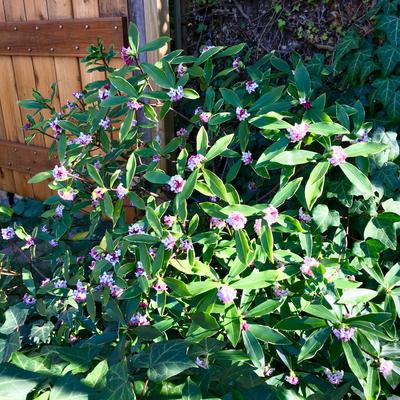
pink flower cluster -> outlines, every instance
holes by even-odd
[[[245,87],[246,87],[246,91],[250,94],[254,92],[255,92],[258,87],[258,84],[256,82],[252,81],[247,81]]]
[[[118,198],[118,199],[122,200],[126,195],[129,191],[121,183],[117,186],[116,190],[116,194]]]
[[[73,291],[73,296],[74,300],[78,303],[82,303],[82,302],[86,301],[87,295],[87,291],[86,289],[81,282],[79,279],[76,285],[76,290]]]
[[[64,181],[68,179],[68,172],[64,165],[57,166],[57,164],[53,169],[52,173],[54,180],[59,181]]]
[[[226,285],[222,285],[224,286],[221,286],[217,293],[217,298],[225,304],[233,303],[237,296],[237,290],[234,289]]]
[[[70,187],[67,188],[62,190],[58,190],[58,192],[57,192],[60,198],[66,201],[73,201],[75,197],[77,192],[72,188]]]
[[[168,287],[166,283],[160,280],[159,280],[151,286],[152,288],[158,292],[162,292],[167,291]]]
[[[262,219],[256,219],[253,227],[254,231],[258,237],[259,235],[260,237],[262,224]]]
[[[114,251],[109,253],[105,256],[105,260],[106,260],[110,263],[115,267],[115,266],[119,261],[120,255],[121,257],[121,250],[117,249]]]
[[[350,341],[353,337],[355,333],[355,328],[351,327],[347,328],[343,327],[341,327],[338,329],[334,328],[333,330],[333,334],[334,334],[336,338],[344,342],[346,342]]]
[[[169,186],[171,191],[175,193],[179,193],[182,192],[183,189],[186,182],[180,175],[175,175],[171,177],[168,183]]]
[[[150,323],[146,315],[143,315],[138,312],[132,316],[129,322],[129,325],[132,326],[142,326],[149,325]]]
[[[332,155],[328,160],[333,166],[337,166],[344,163],[346,161],[347,155],[344,150],[341,146],[332,146],[331,151],[332,149]]]
[[[188,159],[187,165],[189,169],[190,170],[192,171],[198,166],[205,160],[205,156],[204,156],[201,154],[197,154],[195,155],[191,155]]]
[[[130,235],[137,234],[141,234],[145,233],[145,229],[144,228],[141,224],[137,223],[133,224],[131,224],[128,228],[128,234]]]
[[[232,212],[227,219],[226,222],[235,230],[243,229],[245,226],[247,222],[247,219],[242,213],[238,212]]]
[[[289,135],[291,142],[298,142],[302,140],[306,135],[310,126],[306,123],[303,122],[299,124],[295,123],[294,126],[287,129],[290,135]]]
[[[187,137],[189,134],[186,128],[181,128],[176,132],[176,136],[181,137]]]
[[[121,58],[122,60],[125,64],[130,66],[134,64],[135,62],[135,54],[130,47],[122,47],[121,50]]]
[[[292,372],[291,371],[290,375],[285,376],[285,381],[294,386],[299,384],[299,378]]]
[[[131,110],[136,110],[136,111],[142,108],[143,106],[144,105],[136,101],[128,101],[127,103],[127,107]]]
[[[312,268],[314,267],[318,267],[319,265],[319,263],[315,258],[311,257],[305,257],[303,261],[303,263],[300,268],[301,272],[306,275],[311,276],[313,275]]]
[[[250,115],[247,111],[247,110],[241,107],[237,107],[236,110],[236,116],[239,121],[243,121],[247,119]]]
[[[210,224],[211,228],[213,228],[224,229],[226,225],[226,222],[223,220],[216,217],[211,217],[210,220]]]
[[[32,305],[36,304],[36,298],[31,295],[30,295],[26,293],[25,293],[23,297],[23,302],[27,305]]]
[[[264,215],[263,218],[267,223],[270,226],[278,221],[279,213],[278,211],[274,206],[270,205],[268,207],[263,210]]]
[[[394,366],[394,363],[390,360],[381,359],[379,365],[378,369],[381,374],[385,377],[389,376]]]
[[[242,152],[242,160],[245,166],[246,165],[250,165],[253,161],[252,153],[250,151],[244,152]]]
[[[167,94],[172,102],[176,102],[182,99],[184,95],[183,88],[182,86],[178,86],[177,88],[170,88],[170,89],[167,93]]]
[[[176,244],[176,240],[171,234],[167,234],[169,235],[165,238],[161,240],[161,241],[167,250],[173,250]]]
[[[312,217],[304,212],[302,207],[301,207],[298,212],[299,220],[305,223],[310,223],[312,221]]]
[[[338,385],[342,382],[344,374],[344,372],[342,371],[337,371],[333,372],[329,369],[327,367],[324,371],[325,374],[328,379],[329,382],[333,385]]]
[[[1,231],[2,238],[5,240],[10,240],[14,238],[15,236],[15,232],[13,228],[11,227],[5,227],[7,228],[2,228]]]
[[[286,297],[289,293],[289,289],[282,289],[280,285],[278,283],[274,288],[273,292],[276,297],[281,298]]]
[[[173,225],[176,219],[174,216],[169,215],[165,215],[163,218],[163,222],[168,228],[172,228]]]

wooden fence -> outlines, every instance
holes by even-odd
[[[53,168],[55,160],[49,160],[46,147],[50,147],[52,139],[41,136],[36,137],[30,145],[25,144],[25,133],[22,127],[25,121],[26,112],[18,107],[17,101],[31,97],[32,88],[36,88],[46,97],[50,92],[50,85],[55,82],[58,89],[55,101],[58,107],[72,99],[72,92],[81,90],[87,84],[102,77],[102,73],[88,73],[78,59],[84,55],[88,44],[96,41],[99,35],[107,45],[112,41],[118,50],[126,40],[126,21],[131,20],[137,23],[143,42],[152,40],[160,36],[169,34],[169,23],[168,0],[0,0],[0,190],[6,191],[38,199],[44,199],[51,195],[46,183],[32,185],[26,183],[35,172]],[[148,54],[146,59],[150,62],[155,62],[166,50],[165,48]],[[120,60],[115,58],[114,64],[119,66]]]

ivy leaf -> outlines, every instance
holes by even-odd
[[[4,314],[5,318],[5,322],[0,329],[0,333],[8,335],[19,329],[24,325],[26,318],[28,314],[28,310],[24,304],[20,303],[7,309]]]
[[[382,66],[382,71],[385,77],[386,76],[392,73],[392,72],[400,61],[400,49],[386,42],[384,45],[378,48],[376,52]]]
[[[337,43],[335,50],[334,60],[334,64],[335,68],[336,68],[340,60],[347,54],[352,50],[357,49],[359,45],[359,37],[355,32],[351,32],[347,34]]]
[[[312,214],[313,220],[317,226],[317,230],[323,233],[331,226],[335,226],[335,227],[339,226],[340,222],[340,216],[337,210],[330,211],[327,205],[323,204],[319,204],[313,209]]]
[[[57,379],[50,392],[50,396],[49,400],[89,400],[90,395],[94,395],[91,389],[80,382],[78,378],[70,374]]]
[[[400,222],[400,216],[394,213],[390,212],[384,212],[375,217],[370,220],[365,228],[364,233],[364,239],[370,238],[377,239],[387,247],[393,250],[396,250],[397,244],[397,239],[396,230],[394,226],[394,223]]]
[[[106,389],[104,390],[105,400],[134,400],[136,397],[133,390],[132,385],[129,378],[127,364],[125,360],[110,367],[106,378],[107,380]]]
[[[18,332],[14,332],[8,335],[0,335],[0,363],[9,361],[10,358],[13,353],[20,349],[21,344],[20,340],[20,336]]]
[[[134,358],[133,361],[135,368],[148,368],[148,375],[149,379],[156,382],[160,382],[178,374],[187,369],[196,366],[186,355],[188,344],[182,340],[177,339],[164,342],[154,343],[147,349]]]
[[[383,14],[379,19],[377,26],[377,28],[384,31],[389,41],[393,46],[398,47],[400,46],[400,19],[398,16],[387,14]]]
[[[28,395],[44,377],[40,375],[29,371],[25,371],[11,364],[5,363],[0,365],[0,399],[26,399]]]
[[[29,337],[35,344],[45,343],[49,343],[54,328],[54,324],[50,321],[48,321],[43,324],[36,324],[32,325],[31,331]]]
[[[202,398],[202,393],[200,388],[196,383],[192,381],[190,377],[187,377],[185,385],[183,386],[182,393],[182,400],[201,400]]]
[[[86,377],[86,378],[81,381],[92,388],[97,388],[97,389],[106,387],[106,377],[108,370],[108,365],[106,360],[101,360],[96,366]]]

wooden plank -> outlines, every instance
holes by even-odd
[[[24,133],[21,128],[22,126],[21,113],[17,103],[18,99],[17,92],[18,88],[16,82],[20,79],[24,78],[14,73],[14,59],[11,57],[0,57],[0,87],[2,92],[8,94],[7,97],[3,96],[1,100],[4,123],[7,139],[11,141],[24,143]],[[23,21],[25,18],[25,10],[23,0],[2,0],[4,11],[5,21]],[[34,194],[32,185],[26,184],[31,175],[13,171],[14,180],[16,193],[26,197],[33,197]],[[32,68],[32,63],[28,56],[27,61],[26,69]]]
[[[87,55],[87,48],[89,45],[97,42],[98,37],[101,37],[105,46],[109,47],[110,44],[115,44],[116,48],[124,46],[124,41],[125,21],[123,17],[106,17],[104,18],[85,18],[74,20],[61,20],[57,21],[39,20],[32,22],[22,22],[0,23],[0,55],[51,56],[49,55],[60,56],[82,57]]]
[[[54,58],[52,57],[32,57],[33,68],[35,75],[35,88],[45,97],[50,97],[51,93],[51,85],[56,82],[57,78],[56,78]],[[24,0],[27,20],[48,20],[47,4],[46,0]],[[33,185],[34,196],[38,199],[44,199],[52,195],[52,191],[48,187],[47,182],[40,182]],[[50,147],[54,140],[50,137],[39,134],[36,136],[38,144],[45,147]],[[41,113],[44,118],[48,119],[51,116],[49,110],[45,110]],[[56,108],[60,109],[59,99],[56,94],[54,101]],[[29,144],[36,144],[34,142]],[[51,131],[49,128],[49,134]]]
[[[118,16],[123,16],[127,17],[128,15],[128,5],[126,0],[99,0],[99,13],[101,17]]]
[[[57,81],[57,85],[60,102],[61,104],[65,104],[69,98],[70,100],[73,92],[82,90],[79,62],[78,58],[62,57],[54,57],[54,59]],[[72,0],[66,0],[62,1],[58,0],[47,0],[47,7],[49,19],[56,20],[73,18]]]
[[[15,187],[13,174],[11,170],[7,168],[0,167],[0,190],[4,190],[5,191],[14,193],[15,191]],[[3,115],[0,106],[0,140],[6,140],[6,135],[3,117]],[[0,6],[0,12],[2,8],[2,7],[1,3]],[[1,155],[1,150],[0,152],[0,157]]]
[[[78,0],[72,0],[74,17],[78,19],[83,18],[99,18],[99,9],[98,0],[84,0],[86,1]],[[80,64],[81,77],[82,85],[85,86],[89,83],[99,80],[105,79],[105,74],[101,72],[87,72],[84,65]],[[97,41],[92,41],[93,43]]]
[[[17,143],[13,143],[9,141],[0,140],[0,168],[7,168],[15,171],[32,174],[52,169],[58,163],[58,159],[56,155],[53,155],[50,159],[48,153],[48,149],[40,146],[34,146]]]

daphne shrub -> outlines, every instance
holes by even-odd
[[[51,100],[34,91],[34,99],[21,101],[21,106],[34,111],[28,118],[32,135],[49,135],[55,140],[49,151],[58,156],[58,165],[31,178],[32,183],[46,180],[55,194],[46,200],[34,226],[25,227],[23,221],[15,222],[11,209],[2,208],[1,309],[1,398],[60,399],[75,393],[76,398],[127,399],[258,399],[387,398],[394,394],[400,378],[398,332],[400,270],[397,232],[400,220],[398,146],[395,133],[377,129],[367,122],[360,101],[350,105],[327,105],[320,83],[322,70],[293,56],[293,66],[269,54],[253,65],[246,65],[243,44],[227,48],[207,46],[198,57],[182,55],[182,50],[172,51],[155,64],[139,62],[139,54],[162,47],[169,39],[163,37],[140,48],[137,28],[130,26],[129,48],[122,50],[123,65],[117,69],[110,67],[113,50],[106,52],[99,42],[85,59],[91,69],[105,72],[106,79],[90,83],[59,110]],[[160,145],[160,121],[171,114],[175,117],[177,136]]]

